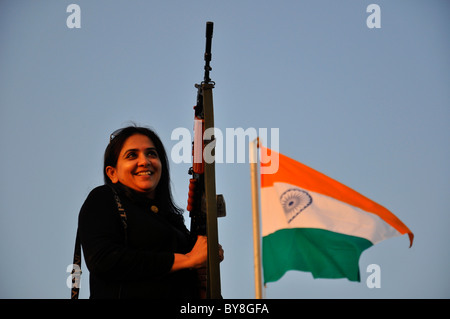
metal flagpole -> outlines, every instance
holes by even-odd
[[[254,256],[254,267],[255,289],[255,299],[262,299],[262,278],[261,255],[261,250],[260,246],[261,239],[260,232],[259,203],[258,180],[258,158],[257,154],[259,146],[259,138],[258,138],[251,142],[249,147],[250,153],[250,171],[251,177],[252,199],[253,230]]]

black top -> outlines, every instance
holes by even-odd
[[[174,260],[174,253],[180,253],[184,254],[190,251],[193,245],[185,225],[180,219],[175,219],[159,207],[157,202],[140,196],[124,186],[118,187],[114,185],[127,215],[127,238],[125,243],[124,227],[121,221],[111,186],[104,185],[96,188],[89,194],[81,209],[79,216],[79,233],[85,261],[90,274],[90,298],[195,298],[197,289],[196,272],[189,270],[182,270],[170,273]],[[160,210],[156,213],[151,210],[151,205],[156,205]]]

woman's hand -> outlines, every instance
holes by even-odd
[[[224,259],[224,251],[221,245],[219,244],[218,243],[219,251],[219,262],[222,262]]]
[[[201,268],[206,266],[207,260],[207,240],[206,236],[198,236],[196,242],[194,246],[190,252],[186,254],[182,254],[174,253],[174,262],[171,269],[171,272],[183,269],[190,268]]]
[[[191,251],[185,255],[189,258],[192,264],[191,268],[201,268],[206,266],[207,260],[207,237],[205,236],[198,236],[195,244]]]
[[[207,293],[207,275],[208,271],[206,266],[197,269],[198,287],[199,289],[200,299],[206,299]],[[218,243],[219,253],[218,251],[219,257],[219,262],[222,262],[224,259],[224,251],[221,245],[219,244]]]

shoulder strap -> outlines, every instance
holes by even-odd
[[[127,216],[125,210],[122,205],[119,197],[116,190],[111,186],[110,186],[113,192],[114,196],[117,206],[120,217],[124,228],[125,238],[125,243],[127,240]]]
[[[77,230],[73,261],[73,269],[71,273],[72,277],[71,299],[78,299],[79,295],[80,278],[82,273],[81,268],[81,245],[78,232],[78,228]],[[118,210],[124,229],[125,238],[125,242],[127,242],[127,218],[125,210],[122,205],[119,197],[115,189],[111,186],[114,196]]]
[[[71,273],[72,277],[71,299],[78,299],[79,295],[79,288],[81,273],[81,246],[79,238],[78,229],[77,231],[74,253],[73,262],[73,268]]]

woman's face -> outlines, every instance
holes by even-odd
[[[161,178],[161,162],[156,149],[153,143],[147,136],[140,134],[136,134],[129,137],[125,142],[120,152],[116,167],[108,166],[105,171],[113,183],[119,182],[139,192],[143,192],[153,199],[154,192]]]

